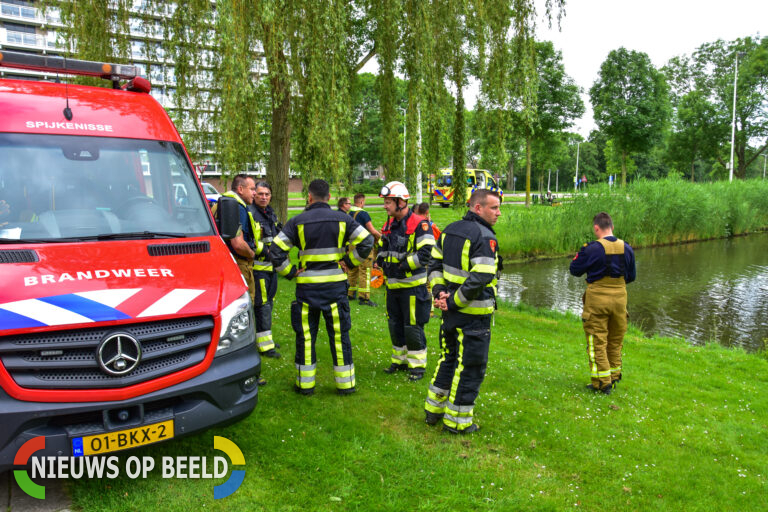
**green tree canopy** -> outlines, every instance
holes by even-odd
[[[627,169],[627,160],[630,153],[648,151],[661,137],[670,113],[667,85],[663,74],[654,68],[647,54],[622,48],[611,51],[601,66],[598,78],[590,90],[590,97],[594,110],[594,119],[599,128],[613,141],[614,149],[621,155],[622,185],[626,185]]]

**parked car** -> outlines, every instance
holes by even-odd
[[[206,182],[201,182],[203,191],[209,203],[217,203],[221,195],[215,187],[211,184]]]

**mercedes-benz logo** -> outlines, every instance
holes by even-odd
[[[110,336],[103,340],[100,344],[97,351],[97,360],[101,369],[109,375],[120,376],[127,374],[137,367],[141,358],[141,346],[137,340],[131,336],[125,333],[118,333]]]

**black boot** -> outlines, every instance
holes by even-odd
[[[398,371],[405,371],[407,368],[407,364],[402,364],[392,363],[389,367],[383,370],[384,372],[388,374],[392,374]]]

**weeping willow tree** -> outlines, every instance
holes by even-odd
[[[213,49],[210,45],[215,38],[210,37],[213,32],[213,9],[209,0],[178,0],[175,8],[163,24],[163,39],[162,46],[168,61],[173,62],[173,79],[175,83],[175,90],[172,96],[174,107],[169,113],[182,134],[183,139],[193,162],[203,162],[212,143],[212,130],[213,106],[216,102],[217,95],[204,80],[213,63]],[[151,0],[146,7],[154,12],[164,8],[164,0]],[[163,74],[166,79],[170,78],[170,70],[166,67]]]
[[[77,1],[59,0],[45,0],[42,4],[43,13],[55,8],[59,11],[63,27],[57,29],[60,44],[65,48],[64,54],[69,57],[100,62],[129,63],[131,55],[131,44],[129,30],[130,17],[129,10],[133,3],[129,0],[81,0]],[[75,77],[74,82],[83,84],[108,87],[112,84],[98,78],[84,77]]]
[[[297,145],[295,155],[296,166],[301,170],[305,184],[315,178],[324,178],[337,188],[348,172],[347,146],[350,107],[349,102],[349,71],[347,57],[347,19],[346,2],[339,0],[320,2],[312,0],[295,0],[303,19],[303,31],[295,33],[291,48],[290,62],[299,86],[296,113]]]
[[[373,0],[372,5],[372,15],[376,23],[375,36],[379,67],[380,71],[377,79],[382,125],[382,163],[384,167],[387,180],[404,180],[404,170],[400,168],[398,129],[396,110],[396,96],[395,71],[400,45],[400,23],[402,12],[402,0]]]
[[[406,166],[404,170],[405,183],[409,190],[414,190],[417,185],[417,176],[421,171],[423,167],[422,155],[420,149],[420,122],[422,107],[426,102],[425,97],[425,84],[426,64],[433,54],[431,41],[429,35],[429,18],[428,3],[418,0],[404,0],[404,14],[402,56],[403,68],[407,81],[406,129],[404,135],[406,139]]]
[[[282,223],[287,220],[287,204],[293,125],[291,120],[292,112],[291,88],[294,81],[288,62],[289,35],[296,33],[290,2],[282,0],[262,0],[256,3],[258,25],[267,71],[268,92],[270,100],[270,119],[268,159],[266,176],[273,189],[272,206]]]
[[[257,86],[252,69],[256,60],[253,49],[256,45],[255,19],[256,15],[255,3],[249,0],[219,0],[216,4],[217,12],[215,27],[217,47],[215,63],[212,74],[213,82],[220,91],[213,118],[213,123],[216,128],[214,137],[218,159],[225,173],[229,176],[246,171],[248,165],[256,160],[258,137],[258,103],[256,94]]]

